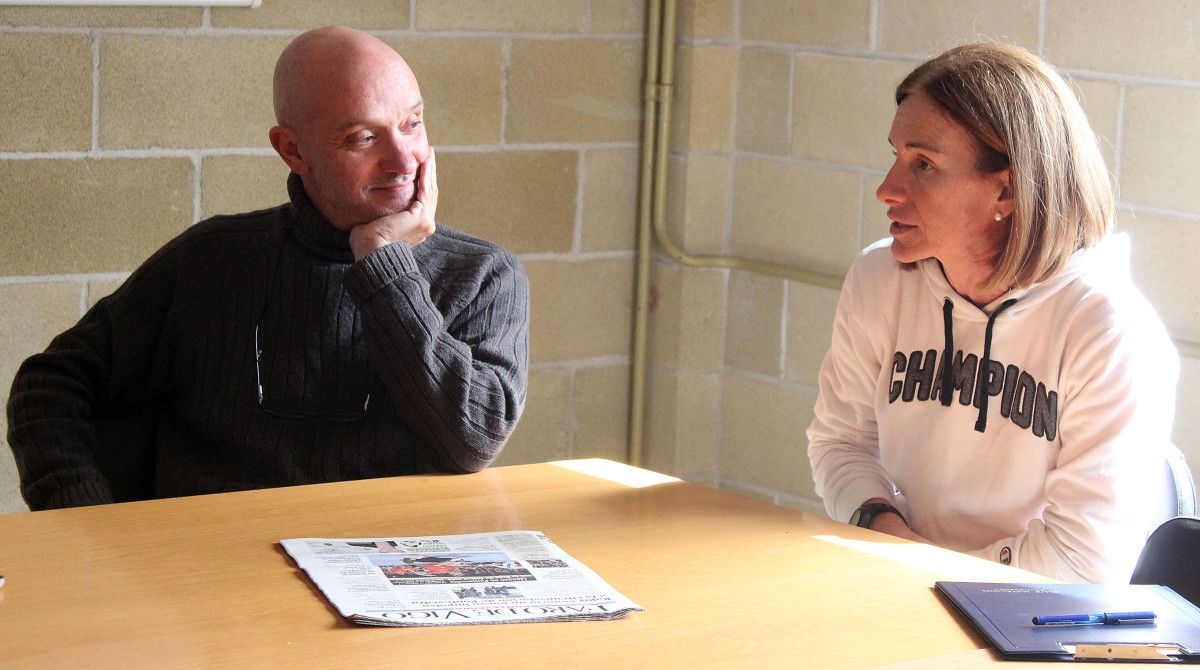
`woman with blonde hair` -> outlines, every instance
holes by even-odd
[[[1017,46],[987,43],[958,46],[917,67],[896,89],[897,110],[888,138],[897,157],[875,195],[887,208],[891,237],[865,249],[850,270],[840,296],[830,351],[824,361],[808,449],[817,488],[831,517],[898,536],[926,541],[1068,581],[1127,581],[1144,540],[1168,507],[1164,462],[1169,449],[1179,360],[1155,311],[1129,280],[1129,239],[1113,234],[1114,206],[1108,175],[1094,134],[1071,89],[1048,64]]]

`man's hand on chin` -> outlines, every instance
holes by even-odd
[[[406,210],[356,226],[349,231],[349,242],[356,261],[361,259],[378,249],[394,242],[402,241],[413,247],[419,244],[435,232],[435,215],[438,193],[436,178],[436,166],[434,150],[431,146],[429,157],[420,167],[416,192],[410,205]]]

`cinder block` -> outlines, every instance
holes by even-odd
[[[691,46],[684,44],[677,49],[673,85],[671,147],[676,150],[693,151],[721,151],[731,149],[732,125],[737,66],[737,49],[721,46]]]
[[[720,38],[732,36],[735,12],[733,0],[678,0],[676,11],[676,28],[678,36],[686,38]]]
[[[805,167],[781,161],[751,157],[738,159],[735,187],[734,221],[731,248],[734,254],[828,274],[843,274],[860,250],[858,230],[860,193],[860,177],[855,173]]]
[[[86,35],[44,33],[0,34],[0,72],[6,73],[0,80],[0,144],[0,151],[84,151],[90,149],[92,126],[92,61],[90,41]]]
[[[579,368],[575,374],[575,412],[576,426],[572,456],[576,458],[604,458],[620,462],[628,462],[629,391],[630,369],[628,365]]]
[[[1123,202],[1157,208],[1200,213],[1200,175],[1189,149],[1200,146],[1200,90],[1138,85],[1126,89],[1121,175],[1121,198]]]
[[[784,308],[784,280],[751,272],[736,271],[731,273],[727,313],[725,347],[725,364],[729,367],[770,376],[779,376],[781,372],[782,323]]]
[[[82,286],[76,281],[56,281],[0,285],[0,306],[4,307],[0,317],[0,393],[6,400],[16,372],[22,362],[31,355],[43,351],[54,337],[76,323],[80,317],[79,302]]]
[[[886,52],[907,53],[933,56],[957,44],[981,41],[1003,41],[1016,43],[1036,53],[1038,46],[1040,0],[1012,0],[1005,2],[993,2],[988,0],[881,0],[879,12],[880,49]]]
[[[439,193],[437,221],[498,243],[515,252],[566,252],[571,250],[575,224],[578,153],[566,151],[494,151],[490,152],[446,152],[437,154]]]
[[[634,248],[638,217],[639,175],[639,153],[636,148],[624,149],[589,149],[584,156],[586,175],[583,194],[583,206],[582,251],[595,251],[630,250]]]
[[[1176,416],[1174,425],[1173,440],[1185,455],[1195,479],[1200,482],[1200,360],[1181,357],[1181,373],[1177,396]]]
[[[494,465],[509,465],[544,462],[569,458],[573,428],[573,394],[572,386],[573,372],[567,369],[553,368],[549,369],[534,369],[530,371],[526,403],[522,417],[512,435]]]
[[[272,80],[274,65],[288,38],[252,36],[207,36],[113,35],[103,39],[100,56],[100,146],[104,149],[153,148],[269,147],[268,131],[275,124],[272,106]]]
[[[798,157],[834,163],[887,169],[893,157],[887,139],[895,112],[894,89],[914,67],[912,63],[866,60],[822,55],[796,55],[792,135],[792,154]]]
[[[665,229],[674,244],[689,254],[719,254],[725,251],[726,231],[730,223],[732,205],[729,193],[732,187],[732,175],[729,157],[691,154],[684,156],[672,156],[668,158],[668,184],[666,192]]]
[[[1045,53],[1048,59],[1060,67],[1160,78],[1200,81],[1200,0],[1179,0],[1133,6],[1119,0],[1056,0],[1046,3]]]
[[[1114,82],[1073,78],[1069,81],[1095,132],[1108,169],[1111,174],[1116,174],[1117,170],[1115,147],[1118,135],[1118,123],[1120,104],[1120,86]]]
[[[234,214],[272,207],[288,202],[286,181],[290,171],[278,156],[227,155],[206,157],[202,163],[201,192],[201,217],[206,218],[220,214]]]
[[[829,2],[825,0],[755,0],[741,3],[740,27],[741,37],[751,40],[837,48],[864,48],[869,45],[870,29],[870,0],[843,0],[839,2]]]
[[[552,3],[541,0],[456,0],[449,2],[442,0],[416,0],[415,14],[417,29],[438,31],[469,30],[516,32],[582,32],[587,12],[587,0],[556,0]]]
[[[531,285],[532,318],[531,323],[531,357],[535,363],[558,362],[599,357],[629,355],[631,318],[632,259],[605,259],[579,261],[531,260],[524,263]]]
[[[652,264],[653,307],[650,315],[648,351],[651,362],[657,366],[665,366],[677,370],[719,370],[724,363],[728,270],[689,268],[663,263]]]
[[[46,159],[0,161],[0,200],[6,207],[6,243],[0,246],[0,265],[8,275],[33,275],[125,271],[131,270],[191,222],[193,195],[191,162],[185,158],[127,159],[68,160]]]
[[[1200,269],[1194,261],[1195,250],[1200,248],[1200,221],[1177,220],[1122,210],[1119,214],[1121,230],[1128,232],[1132,240],[1131,269],[1136,284],[1155,307],[1173,337],[1200,343],[1200,294],[1196,291],[1200,283]]]
[[[130,273],[122,273],[125,275],[119,279],[93,280],[88,281],[86,285],[87,294],[86,299],[86,304],[89,309],[102,299],[116,291],[124,282],[128,277]]]
[[[815,394],[784,385],[750,379],[735,375],[725,377],[722,394],[723,440],[720,450],[722,480],[762,487],[781,493],[816,498],[806,454],[805,432],[812,419]]]
[[[641,0],[590,0],[590,32],[602,34],[644,34],[646,17],[646,3]]]
[[[201,26],[203,9],[199,7],[58,7],[31,6],[27,7],[0,7],[0,26],[25,27],[78,27],[101,28],[127,27],[144,28],[180,28]]]
[[[787,300],[787,329],[785,375],[788,381],[795,383],[816,386],[821,365],[831,343],[832,327],[839,295],[838,290],[814,286],[789,280]]]
[[[406,60],[417,76],[425,106],[425,121],[430,142],[436,146],[447,145],[498,144],[501,138],[501,116],[503,104],[501,96],[502,64],[500,40],[491,38],[404,38],[387,40]]]
[[[212,7],[211,22],[215,28],[275,28],[308,29],[329,25],[341,25],[361,29],[395,30],[410,28],[409,0],[340,0],[334,3],[327,0],[263,0],[258,8]]]
[[[717,443],[721,383],[719,374],[677,373],[652,368],[647,377],[647,404],[643,445],[643,465],[651,469],[693,480],[715,481],[717,470]]]
[[[786,155],[790,152],[789,140],[791,67],[791,55],[784,51],[759,49],[742,49],[739,58],[736,146],[741,151]]]
[[[638,40],[580,40],[548,41],[518,40],[513,43],[507,90],[508,109],[506,119],[505,141],[515,143],[540,142],[638,142],[642,111],[642,42]]]

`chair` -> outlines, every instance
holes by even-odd
[[[1175,500],[1175,510],[1167,517],[1180,516],[1195,516],[1197,512],[1197,505],[1195,485],[1188,463],[1179,449],[1172,447],[1169,451],[1166,460],[1169,485],[1173,488]]]
[[[1194,604],[1200,605],[1200,566],[1194,558],[1200,550],[1200,518],[1196,518],[1197,504],[1194,480],[1185,458],[1177,448],[1171,447],[1165,461],[1164,473],[1165,484],[1170,492],[1168,508],[1161,510],[1164,521],[1147,539],[1130,580],[1131,584],[1162,584],[1170,587]]]
[[[1169,520],[1158,527],[1149,537],[1141,553],[1130,580],[1130,584],[1161,584],[1169,587],[1194,604],[1200,606],[1200,566],[1196,558],[1200,553],[1200,518],[1192,516],[1181,516]]]

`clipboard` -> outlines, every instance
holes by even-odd
[[[1158,585],[1055,584],[970,582],[937,581],[934,585],[978,631],[983,634],[1004,659],[1032,661],[1131,661],[1200,663],[1200,609],[1167,587]],[[1055,626],[1033,625],[1032,617],[1043,615],[1145,610],[1154,611],[1158,618],[1151,624]]]

